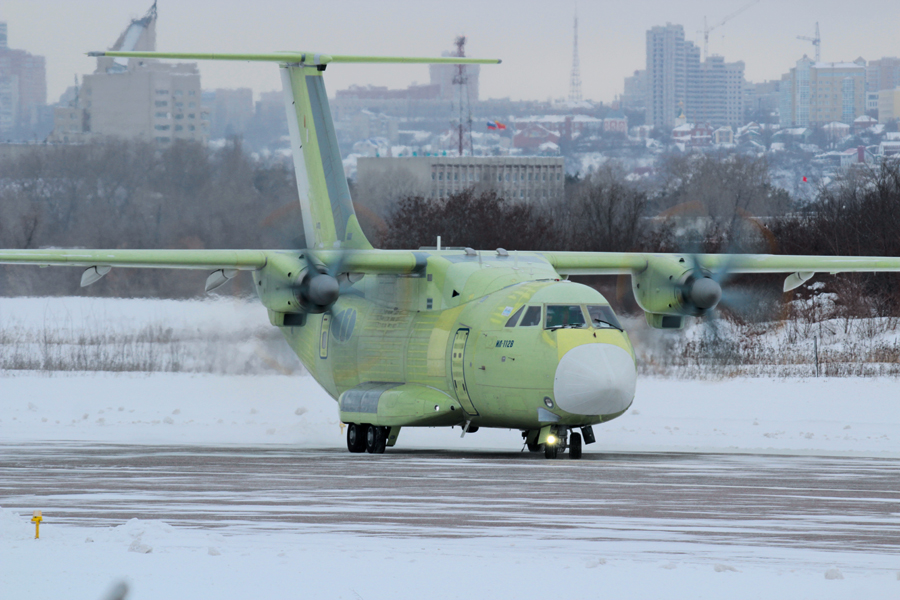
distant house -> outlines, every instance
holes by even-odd
[[[834,121],[836,122],[831,122],[823,126],[823,130],[833,138],[838,139],[849,136],[851,129],[850,125],[840,122]]]
[[[878,121],[870,116],[866,115],[863,115],[856,118],[853,123],[852,128],[853,133],[859,133],[877,125],[878,125]]]
[[[626,134],[628,130],[628,121],[626,115],[619,111],[611,111],[603,121],[603,132],[608,134],[612,132]]]
[[[531,123],[519,128],[513,139],[513,144],[515,148],[525,149],[535,151],[539,150],[543,144],[551,143],[558,146],[560,140],[560,136],[557,132],[552,131],[541,125],[535,123]]]
[[[673,141],[678,144],[682,144],[686,147],[690,147],[694,148],[708,146],[712,144],[712,138],[713,130],[708,123],[685,123],[673,129],[672,134]]]
[[[521,130],[533,125],[538,125],[567,139],[573,139],[581,135],[587,135],[602,132],[604,124],[604,120],[586,115],[543,115],[518,118],[514,123],[517,130]]]
[[[783,142],[793,141],[803,143],[809,139],[812,133],[812,129],[800,127],[802,128],[787,128],[777,131],[773,136],[773,141]]]
[[[846,168],[859,164],[865,164],[872,161],[873,157],[871,153],[867,151],[866,146],[860,146],[857,148],[852,148],[845,150],[840,153],[840,166]]]
[[[879,153],[886,157],[900,155],[900,141],[883,141],[879,147]]]
[[[730,126],[717,128],[713,133],[713,144],[718,145],[734,145],[734,132]]]
[[[634,136],[640,139],[645,139],[649,138],[650,134],[652,133],[653,127],[645,124],[637,127],[633,128],[632,132]]]

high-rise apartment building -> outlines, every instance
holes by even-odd
[[[744,62],[727,63],[721,56],[713,56],[701,62],[701,49],[690,41],[684,39],[684,31],[681,25],[668,24],[663,27],[654,27],[647,32],[646,91],[647,123],[655,127],[674,127],[676,119],[682,113],[687,121],[708,123],[713,126],[739,126],[743,123],[744,101]]]
[[[47,94],[45,57],[33,55],[23,50],[9,49],[7,35],[8,29],[6,23],[0,23],[0,132],[7,133],[17,129],[29,129],[38,122],[40,108],[46,105]]]
[[[668,24],[664,26],[656,26],[646,32],[646,96],[647,124],[656,127],[670,128],[674,126],[678,109],[683,106],[686,99],[687,70],[686,66],[684,30],[681,25]]]
[[[885,124],[895,120],[900,119],[900,86],[892,90],[880,90],[878,98],[878,118],[880,123]]]
[[[722,56],[712,56],[699,65],[698,71],[689,77],[688,94],[685,115],[688,121],[707,123],[717,127],[726,126],[738,127],[743,124],[745,91],[744,74],[744,62],[726,63]]]
[[[632,76],[624,78],[624,92],[620,99],[621,108],[636,109],[642,109],[646,107],[647,85],[647,70],[636,70]]]
[[[866,64],[862,59],[849,63],[816,63],[804,55],[792,70],[782,77],[780,111],[780,120],[782,127],[799,127],[820,126],[833,122],[852,124],[856,117],[864,115],[866,111]]]
[[[882,90],[892,90],[900,86],[900,58],[892,57],[885,57],[877,60],[870,61],[866,68],[866,89],[870,92],[878,92]]]
[[[179,140],[206,142],[209,136],[208,112],[202,106],[200,75],[196,64],[166,64],[154,60],[99,57],[95,72],[84,76],[79,90],[77,105],[58,108],[54,117],[55,126],[51,141],[78,143],[105,137],[135,138],[166,144]],[[112,49],[126,51],[155,51],[157,13],[155,4],[142,19],[134,19],[118,38]]]

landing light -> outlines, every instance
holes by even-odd
[[[558,440],[556,436],[551,434],[547,436],[546,441],[547,444],[552,446],[557,444]]]

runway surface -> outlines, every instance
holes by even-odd
[[[351,533],[364,536],[448,538],[511,537],[519,539],[651,542],[656,550],[693,544],[760,546],[900,555],[900,460],[891,459],[661,453],[585,455],[585,460],[545,460],[542,455],[511,453],[440,452],[397,449],[379,456],[275,447],[211,447],[72,444],[0,445],[0,506],[26,514],[40,506],[48,522],[89,526],[116,526],[131,518],[163,520],[170,524],[213,529],[230,535],[275,530],[302,533]]]

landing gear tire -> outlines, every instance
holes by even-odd
[[[544,455],[546,459],[553,459],[557,458],[559,450],[559,445],[555,444],[551,445],[552,444],[543,444],[544,448]]]
[[[582,459],[582,437],[580,433],[576,433],[572,432],[570,436],[569,445],[569,455],[571,459]]]
[[[529,451],[533,453],[542,451],[542,445],[537,443],[538,442],[530,443],[532,442],[527,442],[527,447]]]
[[[361,453],[366,451],[366,427],[364,426],[350,423],[348,426],[347,435],[347,444],[348,450],[352,453]]]
[[[387,433],[386,428],[370,425],[366,429],[365,447],[366,451],[371,454],[381,454],[385,452],[387,437]]]

